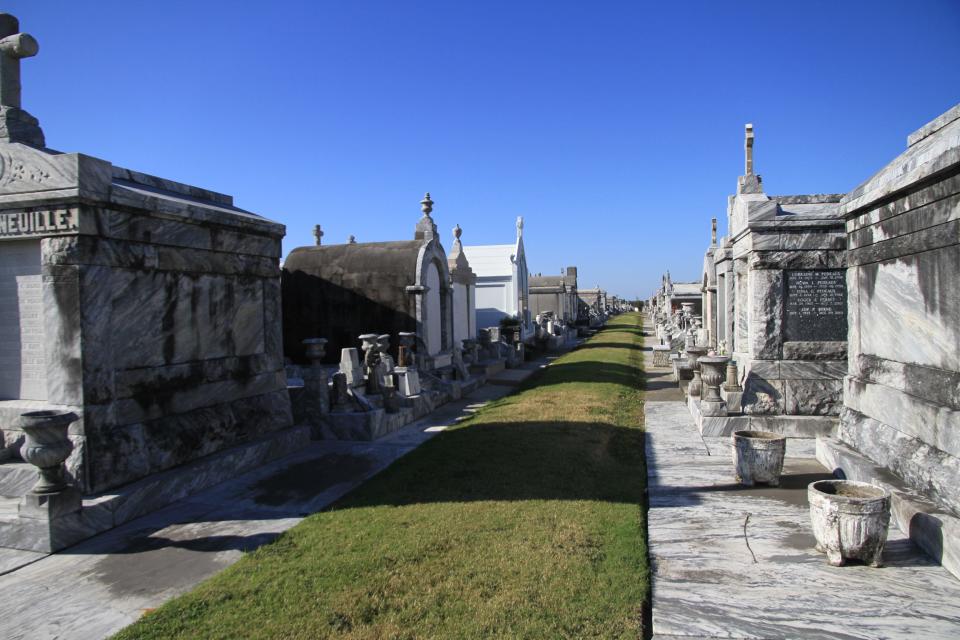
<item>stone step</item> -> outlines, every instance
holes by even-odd
[[[830,416],[754,415],[703,416],[700,410],[700,401],[687,395],[687,406],[702,436],[726,436],[740,430],[768,431],[794,438],[814,438],[833,435],[837,425],[837,418]]]
[[[30,464],[22,461],[9,461],[0,464],[0,496],[7,497],[19,497],[25,494],[33,487],[37,480],[38,472],[37,468]]]
[[[878,465],[856,450],[831,437],[821,437],[817,439],[816,455],[818,461],[836,475],[846,479],[870,483],[886,488],[891,494],[891,519],[901,531],[908,535],[910,540],[955,576],[960,578],[960,518],[910,487],[900,478],[887,469]]]

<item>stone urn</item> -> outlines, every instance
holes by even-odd
[[[752,486],[757,482],[763,482],[773,486],[778,486],[782,470],[785,453],[786,437],[776,433],[761,431],[735,431],[733,435],[733,460],[737,482],[747,486]]]
[[[721,416],[726,414],[726,406],[720,394],[720,384],[724,381],[726,364],[730,360],[730,356],[702,356],[698,360],[703,386],[703,392],[701,400],[701,414],[712,416]]]
[[[37,494],[53,494],[65,490],[68,486],[65,475],[64,463],[73,449],[73,444],[68,435],[68,427],[79,418],[74,412],[54,410],[46,410],[21,413],[18,424],[25,434],[25,441],[20,453],[26,461],[39,468],[39,479],[30,492]]]
[[[811,483],[808,487],[808,497],[811,519],[817,550],[826,554],[828,563],[833,566],[841,566],[849,559],[857,559],[874,567],[881,567],[881,557],[887,534],[890,517],[890,493],[884,488],[867,483],[845,480],[822,480]]]
[[[308,338],[301,341],[304,348],[305,355],[310,361],[313,366],[321,366],[321,361],[325,356],[325,346],[328,340],[324,338]]]
[[[693,378],[690,383],[688,389],[689,396],[699,397],[701,393],[702,385],[701,373],[699,363],[699,359],[707,353],[708,348],[704,346],[691,346],[686,349],[688,360],[688,364],[693,371]]]

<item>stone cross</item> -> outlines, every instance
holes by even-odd
[[[36,40],[28,34],[19,33],[19,23],[16,17],[6,13],[0,13],[0,106],[11,107],[19,109],[21,104],[20,59],[35,56],[38,52],[39,46]]]
[[[315,225],[314,228],[313,233],[316,242],[316,246],[321,246],[321,240],[324,234],[322,230],[320,225]]]
[[[754,133],[752,124],[748,122],[745,126],[745,175],[753,175],[753,153]]]
[[[517,233],[517,237],[518,239],[522,238],[523,231],[524,225],[524,220],[522,216],[518,216],[516,223]]]

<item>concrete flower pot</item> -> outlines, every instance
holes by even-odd
[[[39,469],[39,479],[30,492],[37,494],[53,494],[62,491],[68,487],[65,475],[64,463],[73,449],[73,443],[68,437],[68,429],[70,424],[78,419],[75,413],[67,411],[45,410],[24,413],[20,415],[19,424],[25,435],[25,442],[21,450],[22,458]]]
[[[880,566],[890,518],[890,495],[887,490],[868,483],[844,480],[823,480],[811,483],[808,487],[811,520],[818,551],[826,553],[828,563],[833,566],[841,566],[849,559],[857,559],[874,567]]]
[[[785,452],[786,438],[779,434],[761,431],[738,431],[733,433],[733,461],[737,480],[743,485],[752,486],[757,482],[763,482],[773,486],[779,486],[779,482],[782,471]]]

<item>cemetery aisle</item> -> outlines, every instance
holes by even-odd
[[[649,496],[648,527],[652,585],[651,626],[654,640],[689,638],[809,638],[960,638],[960,583],[945,569],[920,551],[891,523],[881,569],[859,565],[832,568],[814,547],[806,490],[808,483],[833,476],[813,458],[815,440],[789,437],[781,486],[744,487],[735,482],[729,437],[701,436],[669,367],[650,367],[648,371],[645,425]],[[660,344],[656,338],[647,337],[647,349]]]
[[[561,357],[521,386],[521,392],[494,402],[463,423],[436,436],[323,513],[316,514],[188,594],[166,604],[119,634],[118,638],[533,637],[639,637],[648,590],[644,514],[645,475],[642,424],[643,375],[641,318],[637,313],[615,317],[609,326],[576,350]]]

